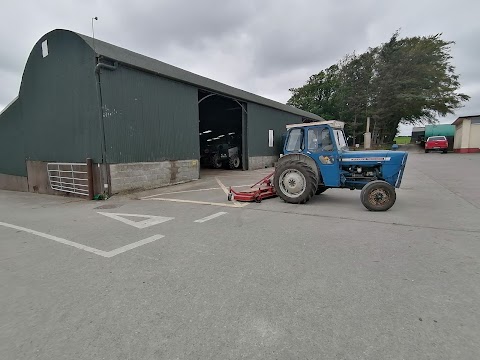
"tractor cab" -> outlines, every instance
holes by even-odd
[[[301,154],[313,159],[317,168],[322,170],[322,182],[325,186],[332,187],[340,187],[340,172],[339,161],[341,152],[348,149],[343,130],[344,123],[339,121],[325,121],[290,125],[286,125],[288,131],[284,148],[284,155],[293,154]]]

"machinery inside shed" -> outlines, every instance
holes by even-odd
[[[233,99],[209,92],[203,90],[199,90],[198,98],[199,102],[200,162],[202,168],[210,168],[219,169],[221,168],[234,170],[243,168],[243,156],[242,121],[246,107],[245,104]]]

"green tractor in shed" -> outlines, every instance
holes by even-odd
[[[203,149],[201,159],[201,164],[217,169],[224,167],[228,168],[232,170],[241,168],[242,161],[241,160],[241,146],[240,148],[241,139],[233,134],[228,134],[228,135],[215,138],[212,139],[211,144],[208,145]]]

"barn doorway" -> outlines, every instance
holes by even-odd
[[[203,90],[199,90],[198,95],[199,117],[200,159],[201,173],[203,169],[228,170],[242,170],[247,169],[246,142],[245,130],[247,111],[246,104],[235,99],[207,91]]]

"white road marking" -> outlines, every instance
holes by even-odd
[[[193,221],[197,223],[202,223],[218,217],[224,215],[228,213],[226,212],[219,212],[214,214],[213,214],[209,216]]]
[[[228,192],[229,192],[226,186],[224,185],[223,184],[218,177],[215,177],[215,180],[222,189],[226,196],[227,194],[228,196]]]
[[[241,174],[239,173],[235,173],[234,175],[228,174],[224,175],[218,174],[220,175],[216,175],[216,177],[224,178],[228,178],[247,177],[258,176],[258,174],[262,174],[264,171],[269,169],[258,169],[260,170],[255,170],[249,171]],[[271,172],[265,173],[264,172],[265,176],[272,172],[273,170],[269,171]]]
[[[23,227],[7,223],[0,222],[0,226],[2,226],[25,232],[41,237],[74,247],[78,249],[86,251],[106,258],[110,258],[119,254],[133,249],[140,246],[147,244],[164,237],[163,235],[155,235],[150,237],[133,243],[116,249],[108,252],[77,243],[72,241],[41,232]]]
[[[213,187],[211,188],[198,189],[190,190],[176,191],[172,192],[160,193],[139,198],[141,199],[139,200],[144,200],[155,197],[160,196],[176,194],[194,192],[217,190],[221,189],[221,187]],[[251,187],[251,184],[247,185],[236,185],[233,187],[238,188],[247,187]]]
[[[218,178],[219,177],[215,177],[215,179],[227,196],[228,196],[229,192],[229,191],[226,187]],[[236,207],[243,207],[248,205],[248,203],[246,202],[242,204],[232,199],[232,204]]]
[[[111,218],[119,221],[126,224],[137,228],[142,229],[155,225],[174,219],[173,217],[167,217],[147,215],[136,214],[116,213],[97,212],[97,213]],[[134,217],[147,218],[147,220],[140,221],[136,222],[125,218],[125,216]]]
[[[244,203],[236,205],[235,204],[223,203],[219,203],[202,201],[188,200],[182,199],[160,198],[157,197],[155,198],[142,199],[145,201],[165,201],[172,202],[187,203],[198,204],[207,205],[218,206],[236,208],[244,207],[244,206],[248,205],[248,203]]]
[[[102,256],[106,255],[105,251],[100,250],[84,245],[80,244],[61,238],[48,234],[40,232],[30,229],[18,226],[11,224],[0,222],[0,225],[6,227],[26,232],[35,235],[48,239],[67,245],[89,252]]]
[[[227,195],[229,194],[229,190],[226,187],[218,178],[219,177],[215,177],[215,179],[221,188],[225,193]]]
[[[204,191],[217,190],[221,188],[219,187],[215,187],[211,188],[197,189],[191,190],[177,191],[171,192],[161,193],[153,195],[143,197],[139,198],[142,200],[154,197],[159,196],[167,195],[184,193],[193,192],[199,192]]]
[[[141,246],[152,242],[162,238],[165,236],[163,235],[154,235],[152,236],[147,238],[130,244],[124,246],[108,252],[106,253],[108,258],[112,257],[125,252]]]

